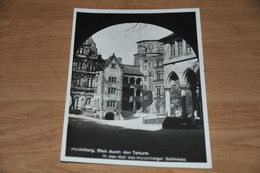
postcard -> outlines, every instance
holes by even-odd
[[[68,79],[63,131],[60,161],[100,164],[129,165],[142,166],[191,168],[212,168],[205,83],[200,20],[200,12],[198,8],[184,9],[142,10],[117,10],[83,9],[76,8],[74,11]]]

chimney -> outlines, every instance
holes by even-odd
[[[122,64],[122,58],[118,57],[118,63],[121,64]]]

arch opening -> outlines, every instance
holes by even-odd
[[[115,116],[113,112],[108,112],[107,114],[106,112],[105,119],[106,120],[114,120],[115,118]]]

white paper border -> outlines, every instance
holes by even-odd
[[[61,152],[60,156],[60,160],[66,162],[92,163],[99,164],[124,165],[135,166],[167,167],[186,168],[212,168],[212,162],[210,144],[210,138],[208,120],[207,102],[206,95],[206,91],[204,69],[204,61],[202,45],[201,23],[200,20],[200,8],[172,9],[163,9],[141,10],[129,10],[107,9],[89,9],[75,8],[74,10],[72,28],[71,49],[70,54],[69,69],[68,74],[67,89],[65,111],[63,128],[62,141]],[[200,74],[201,86],[203,110],[204,118],[203,117],[204,123],[205,144],[206,150],[206,158],[207,162],[203,163],[197,162],[165,162],[143,161],[126,160],[104,159],[87,158],[77,157],[69,157],[65,155],[66,153],[67,129],[69,115],[68,111],[70,94],[71,83],[72,71],[72,66],[74,50],[75,31],[77,12],[90,13],[110,13],[117,14],[115,13],[130,14],[141,14],[164,13],[174,13],[195,12],[196,16],[197,37],[198,45],[198,52],[200,59],[199,58],[200,68]]]

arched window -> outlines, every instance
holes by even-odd
[[[133,78],[130,79],[130,84],[135,84],[135,79]]]
[[[139,85],[141,84],[141,78],[139,78],[136,80],[136,84]]]

